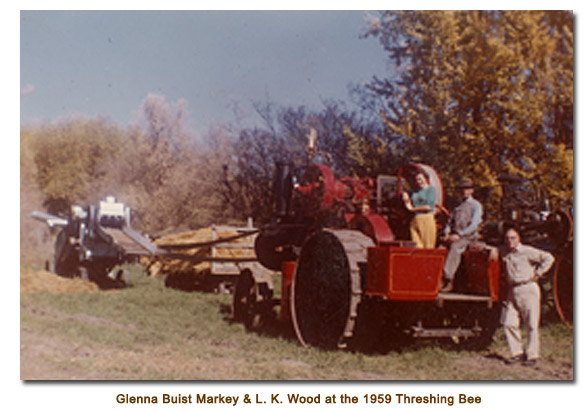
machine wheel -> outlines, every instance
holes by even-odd
[[[312,234],[303,245],[297,264],[297,268],[292,282],[290,304],[294,329],[301,344],[305,346],[311,345],[327,349],[345,348],[349,339],[353,336],[356,322],[358,308],[362,295],[360,264],[366,262],[366,249],[375,245],[372,240],[360,232],[353,230],[329,230],[325,229]]]
[[[258,234],[254,243],[254,249],[258,259],[262,265],[274,271],[281,269],[282,263],[289,258],[288,253],[282,250],[286,243],[290,242],[289,234],[285,231],[264,231]]]
[[[247,329],[257,331],[262,329],[270,320],[273,316],[273,292],[268,283],[261,281],[256,281],[250,268],[242,270],[235,287],[232,306],[233,320],[244,323]]]
[[[70,277],[74,277],[79,275],[79,258],[76,250],[69,242],[69,236],[65,230],[61,230],[57,236],[55,243],[54,260],[52,267],[55,273],[61,276]]]
[[[563,209],[558,209],[550,214],[547,219],[549,223],[548,226],[548,232],[552,240],[557,244],[565,244],[573,234],[573,221],[569,212]]]
[[[573,243],[569,242],[566,248],[557,261],[554,277],[553,289],[555,305],[560,317],[567,326],[571,327],[573,322],[573,278],[574,274],[573,265]]]
[[[248,330],[259,331],[263,329],[271,320],[274,316],[272,294],[265,283],[261,282],[256,282],[254,286],[251,289],[249,300],[249,307],[247,319],[245,321],[245,325]]]
[[[233,320],[239,322],[244,322],[248,316],[249,310],[249,302],[251,289],[254,284],[252,273],[249,269],[244,269],[240,274],[236,282],[232,302],[232,310]]]

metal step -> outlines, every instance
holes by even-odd
[[[490,296],[478,295],[448,292],[449,293],[439,293],[436,300],[438,305],[442,306],[444,302],[473,302],[477,303],[482,302],[488,304],[489,307],[491,307],[494,301]]]
[[[461,338],[476,337],[481,334],[482,329],[478,326],[471,328],[424,328],[421,326],[413,326],[412,328],[413,332],[412,336],[416,338]]]

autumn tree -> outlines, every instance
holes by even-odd
[[[374,77],[367,88],[384,102],[380,115],[386,127],[382,137],[386,144],[408,159],[432,164],[442,175],[446,186],[452,186],[456,179],[465,175],[472,176],[481,186],[495,186],[500,175],[506,172],[523,176],[543,188],[556,205],[572,203],[573,164],[573,13],[559,11],[390,11],[370,20],[368,35],[377,37],[396,67],[396,76],[388,78]]]
[[[21,151],[32,157],[32,161],[27,165],[35,167],[31,171],[39,187],[43,193],[46,208],[51,212],[68,212],[70,205],[78,201],[83,201],[89,195],[93,185],[104,176],[104,170],[100,168],[100,164],[104,161],[115,156],[121,147],[123,136],[122,131],[102,118],[92,120],[77,118],[34,128],[23,132],[23,141],[24,145]],[[27,157],[23,156],[21,160]]]
[[[21,128],[20,138],[20,215],[21,239],[20,246],[21,258],[27,262],[39,264],[51,258],[55,232],[30,217],[32,212],[46,210],[55,214],[68,214],[71,203],[84,204],[92,194],[95,187],[105,177],[106,172],[101,165],[115,157],[120,150],[124,139],[123,131],[102,118],[89,119],[77,117],[51,123]]]
[[[37,130],[29,129],[22,129],[20,137],[20,251],[21,265],[23,261],[28,263],[41,264],[50,257],[53,247],[53,238],[45,226],[32,219],[29,215],[36,210],[42,210],[44,201],[46,197],[39,187],[37,183],[35,161],[34,163],[35,152],[33,143],[37,135]]]
[[[310,163],[306,149],[308,141],[307,136],[313,132],[317,134],[317,147],[312,161],[330,166],[337,175],[351,175],[362,171],[347,154],[349,143],[346,133],[367,129],[368,125],[357,113],[346,109],[339,103],[327,102],[321,111],[310,110],[305,107],[279,107],[274,104],[257,105],[256,109],[263,122],[255,126],[237,130],[233,138],[233,162],[223,168],[223,176],[221,192],[225,209],[230,211],[232,215],[240,218],[250,216],[261,222],[270,221],[273,209],[272,185],[276,162],[291,163],[301,176],[301,169]]]
[[[143,101],[137,122],[126,129],[121,129],[102,118],[91,119],[75,118],[30,128],[23,128],[21,132],[21,199],[24,204],[21,208],[26,214],[23,220],[29,232],[29,215],[32,210],[45,210],[57,214],[67,214],[72,204],[84,206],[94,205],[110,194],[132,208],[132,225],[139,230],[155,235],[167,231],[196,228],[225,220],[218,188],[224,163],[231,159],[231,155],[214,152],[228,146],[211,145],[193,132],[188,123],[188,110],[185,101],[167,102],[163,96],[151,94]]]
[[[202,140],[193,132],[188,123],[189,114],[186,101],[169,102],[161,95],[149,94],[142,103],[138,120],[127,132],[127,136],[123,149],[113,162],[105,163],[108,173],[104,183],[94,190],[102,196],[107,193],[114,195],[131,206],[133,218],[136,227],[152,234],[159,234],[166,231],[181,230],[198,227],[211,223],[213,216],[213,206],[219,204],[214,200],[219,196],[208,173],[220,175],[220,166],[209,162],[206,157],[209,152]]]

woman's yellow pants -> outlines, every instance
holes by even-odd
[[[416,243],[418,248],[435,248],[437,231],[434,213],[426,213],[424,214],[416,214],[413,218],[410,225],[411,239]]]

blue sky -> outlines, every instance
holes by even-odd
[[[181,99],[187,100],[193,126],[199,131],[205,131],[209,125],[233,120],[232,108],[235,104],[247,115],[252,115],[251,102],[271,101],[282,105],[320,107],[322,99],[348,100],[347,85],[370,80],[374,74],[387,74],[388,61],[378,41],[373,38],[360,38],[366,26],[364,11],[20,11],[20,122],[24,125],[80,114],[90,117],[101,115],[123,126],[134,120],[140,105],[148,93],[162,94],[169,103]]]

